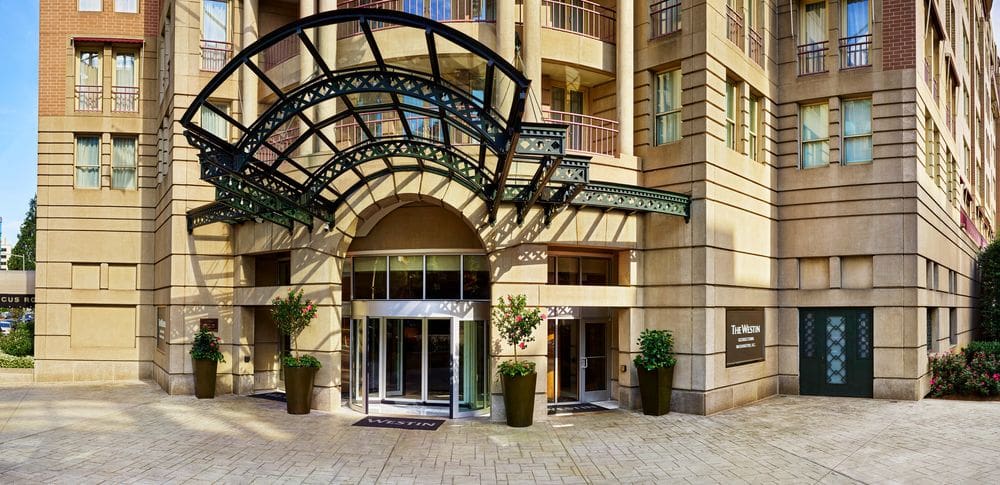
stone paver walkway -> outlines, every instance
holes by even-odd
[[[930,400],[913,402],[782,396],[708,417],[676,414],[655,418],[624,410],[553,418],[528,429],[515,429],[479,420],[450,421],[434,432],[351,427],[361,417],[349,411],[293,416],[284,413],[284,403],[234,396],[199,401],[189,396],[168,396],[149,383],[104,385],[41,385],[0,388],[0,483],[159,483],[163,482],[284,483],[528,483],[995,483],[1000,472],[1000,402],[965,402]]]

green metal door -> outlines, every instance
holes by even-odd
[[[799,313],[800,318],[799,337],[800,394],[807,395],[873,397],[873,309],[845,308],[800,308]]]

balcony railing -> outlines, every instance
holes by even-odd
[[[290,126],[277,131],[268,138],[266,141],[276,149],[282,151],[289,147],[299,136],[299,126]],[[257,156],[259,160],[267,162],[272,162],[278,159],[278,153],[265,146],[259,149]]]
[[[797,48],[797,52],[799,71],[799,75],[805,75],[826,72],[825,60],[828,49],[828,41],[822,41],[809,44],[799,45]]]
[[[661,0],[650,3],[651,30],[651,38],[668,35],[681,30],[681,0]]]
[[[227,63],[231,56],[233,49],[232,43],[219,41],[201,40],[201,70],[213,72],[218,72]]]
[[[840,38],[839,43],[841,63],[841,69],[846,69],[869,66],[871,65],[869,53],[872,41],[872,35],[861,35],[852,37]]]
[[[764,55],[763,38],[761,34],[751,27],[748,30],[748,54],[752,60],[762,67],[764,64]]]
[[[618,152],[618,122],[588,115],[548,110],[543,110],[543,116],[545,120],[568,125],[566,138],[567,142],[566,150],[581,152],[615,156]]]
[[[102,93],[102,86],[79,85],[75,85],[76,107],[76,111],[98,112],[102,111],[101,99]]]
[[[495,2],[486,0],[340,0],[338,4],[338,9],[351,8],[369,8],[395,10],[414,14],[440,22],[495,22]],[[359,21],[340,24],[338,34],[339,38],[351,37],[362,33]],[[369,21],[370,28],[374,31],[396,27],[396,24]]]
[[[111,90],[112,104],[112,111],[117,112],[138,112],[139,91],[139,87],[123,86],[112,86]]]
[[[730,41],[736,44],[742,52],[744,45],[744,20],[743,13],[732,8],[731,6],[727,6],[727,35]]]
[[[400,121],[398,114],[394,111],[361,114],[368,130],[376,137],[387,137],[404,135],[407,130]],[[443,129],[448,126],[441,123],[439,118],[423,116],[412,116],[408,115],[406,119],[410,133],[417,137],[432,140],[444,140]],[[336,123],[334,134],[338,146],[348,146],[363,142],[366,137],[364,130],[353,118]],[[473,146],[478,144],[470,135],[457,129],[451,128],[448,132],[450,144],[454,146]]]
[[[572,32],[611,43],[615,43],[615,11],[599,4],[588,0],[541,0],[542,12],[541,25],[546,28]]]
[[[269,70],[298,55],[300,43],[298,36],[291,36],[284,39],[264,50],[261,54],[261,66],[264,71]]]

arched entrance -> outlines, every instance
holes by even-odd
[[[343,376],[347,405],[362,413],[388,413],[409,412],[456,417],[489,412],[489,317],[490,283],[489,262],[482,241],[460,216],[443,207],[422,202],[413,202],[394,209],[366,231],[357,235],[348,250],[344,274],[347,291],[343,310],[347,352]]]

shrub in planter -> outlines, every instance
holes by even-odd
[[[292,339],[294,355],[284,355],[282,360],[285,383],[287,411],[290,414],[308,414],[311,408],[314,377],[321,365],[318,359],[309,355],[300,355],[298,351],[297,338],[316,316],[317,309],[313,302],[304,298],[302,290],[296,291],[290,290],[286,298],[277,298],[272,302],[271,315],[279,331]]]
[[[674,368],[676,361],[673,350],[673,338],[671,332],[666,330],[645,329],[640,335],[638,341],[641,353],[634,359],[638,377],[643,410],[644,414],[657,416],[669,413]]]
[[[505,343],[513,348],[514,358],[499,364],[498,371],[501,376],[507,425],[513,427],[526,427],[532,425],[534,408],[534,393],[537,380],[534,362],[518,360],[516,351],[526,349],[527,343],[534,341],[534,332],[546,316],[537,308],[527,308],[525,295],[500,297],[492,313],[492,323]]]
[[[193,360],[196,397],[200,399],[210,399],[215,397],[217,366],[219,362],[224,362],[224,357],[220,350],[221,339],[208,330],[201,328],[195,335],[190,354]]]

